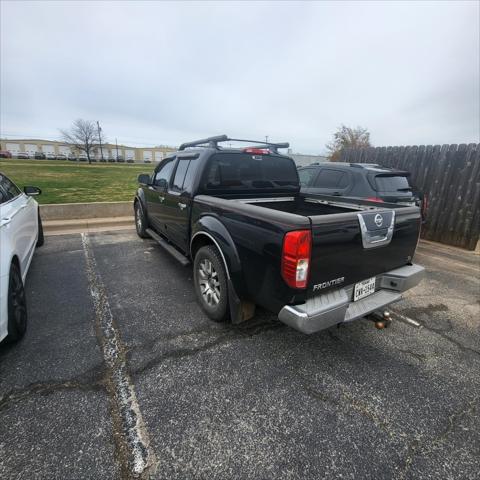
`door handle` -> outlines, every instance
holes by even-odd
[[[161,204],[162,203],[163,203],[165,199],[166,198],[159,195],[158,198]]]
[[[178,205],[181,210],[184,210],[185,209],[187,205],[183,203],[179,202],[178,201]]]
[[[2,227],[8,225],[11,221],[11,217],[5,217],[7,218],[3,218],[0,222],[0,227]]]

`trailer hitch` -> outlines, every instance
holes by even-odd
[[[390,312],[386,310],[382,312],[375,311],[368,315],[368,318],[375,323],[375,327],[378,329],[383,329],[389,327],[392,321]]]

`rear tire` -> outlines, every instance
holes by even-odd
[[[37,240],[36,247],[41,247],[44,243],[44,235],[42,221],[40,215],[40,213],[38,213],[38,236]]]
[[[134,206],[135,218],[135,224],[137,233],[140,238],[148,238],[149,236],[146,230],[148,226],[147,220],[139,201],[136,201]]]
[[[16,263],[12,263],[10,267],[9,278],[9,284],[7,300],[8,302],[8,334],[5,340],[9,343],[15,342],[21,339],[25,334],[27,326],[27,316],[26,297],[20,270]]]
[[[200,305],[209,318],[216,322],[226,322],[229,318],[229,310],[227,276],[223,262],[217,249],[210,244],[199,249],[195,256],[194,263],[194,277],[195,291]]]

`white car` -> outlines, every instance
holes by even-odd
[[[21,339],[26,331],[27,321],[27,313],[24,283],[36,246],[41,246],[44,241],[38,203],[31,197],[42,193],[38,187],[26,186],[23,192],[9,179],[0,172],[0,341],[4,339],[12,342]]]

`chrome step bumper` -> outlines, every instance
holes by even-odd
[[[280,321],[306,334],[310,334],[328,328],[333,325],[358,319],[376,310],[381,309],[392,303],[399,301],[402,297],[401,293],[415,286],[423,279],[425,272],[424,268],[418,265],[406,265],[406,266],[387,272],[376,277],[376,292],[363,299],[352,302],[354,285],[313,297],[303,304],[297,305],[288,305],[283,307],[278,315]]]

